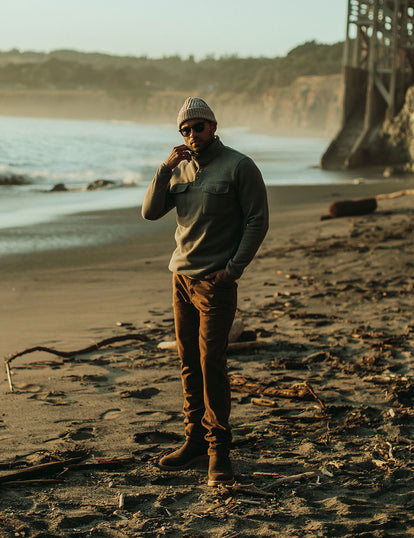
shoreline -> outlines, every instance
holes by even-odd
[[[129,203],[128,206],[110,209],[100,209],[69,213],[55,219],[27,225],[0,229],[0,235],[10,236],[12,242],[14,235],[20,240],[36,245],[31,251],[0,254],[0,266],[7,271],[8,265],[17,270],[21,259],[31,256],[38,260],[40,266],[42,256],[75,251],[80,257],[85,249],[103,253],[109,246],[116,247],[117,243],[125,244],[138,239],[142,234],[147,235],[163,228],[168,220],[174,220],[170,215],[160,223],[144,223],[140,215],[140,206]],[[326,212],[330,203],[335,200],[375,196],[382,193],[387,193],[408,188],[414,184],[414,177],[404,176],[392,178],[375,178],[374,171],[370,170],[369,177],[341,183],[286,185],[267,185],[268,196],[271,212],[284,211],[298,205],[327,204]],[[67,246],[59,244],[59,235],[63,238],[72,233],[75,228],[85,234],[84,244],[78,239],[80,243]],[[51,228],[55,228],[54,239],[57,246],[45,248]],[[37,239],[40,245],[35,244]]]

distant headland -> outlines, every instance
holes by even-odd
[[[175,55],[154,60],[148,57],[116,56],[98,53],[61,50],[48,53],[13,50],[0,52],[0,115],[83,118],[146,122],[175,122],[175,112],[187,95],[202,95],[214,106],[222,126],[244,125],[257,130],[276,132],[331,135],[339,125],[341,113],[341,71],[343,42],[330,45],[310,41],[295,47],[284,57],[243,58],[236,56],[215,57],[211,56],[197,61],[191,56],[185,59]]]

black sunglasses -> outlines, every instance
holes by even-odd
[[[180,129],[179,130],[183,137],[188,137],[191,133],[192,130],[197,133],[200,133],[204,131],[205,127],[205,121],[203,121],[197,123],[190,127],[184,127]]]

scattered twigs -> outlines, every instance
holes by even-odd
[[[17,358],[30,353],[38,352],[44,352],[65,358],[71,358],[75,356],[92,352],[105,347],[111,344],[123,341],[133,340],[148,341],[149,339],[146,335],[137,333],[128,334],[109,337],[81,349],[70,351],[57,350],[46,346],[36,346],[24,349],[23,351],[13,354],[5,358],[4,361],[6,371],[11,392],[15,392],[14,391],[10,368],[10,363]]]
[[[225,501],[219,502],[215,504],[204,510],[202,514],[194,513],[190,513],[188,514],[199,519],[202,519],[212,512],[220,508],[224,507],[228,505],[233,501],[233,497],[228,497]]]

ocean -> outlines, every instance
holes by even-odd
[[[64,217],[90,212],[139,206],[157,167],[168,155],[172,147],[183,142],[174,125],[151,125],[128,122],[10,117],[0,117],[0,256],[31,251],[94,244],[106,240],[96,232],[87,233],[76,230],[76,218],[71,219],[72,228],[59,226]],[[333,172],[321,170],[318,165],[321,156],[330,141],[326,138],[308,137],[284,137],[252,132],[246,128],[224,128],[217,131],[224,144],[234,147],[253,158],[261,170],[267,185],[333,184],[356,181],[356,172],[344,171]],[[101,179],[113,182],[110,188],[88,191],[88,184]],[[62,192],[51,191],[58,184],[64,184],[67,190]]]

